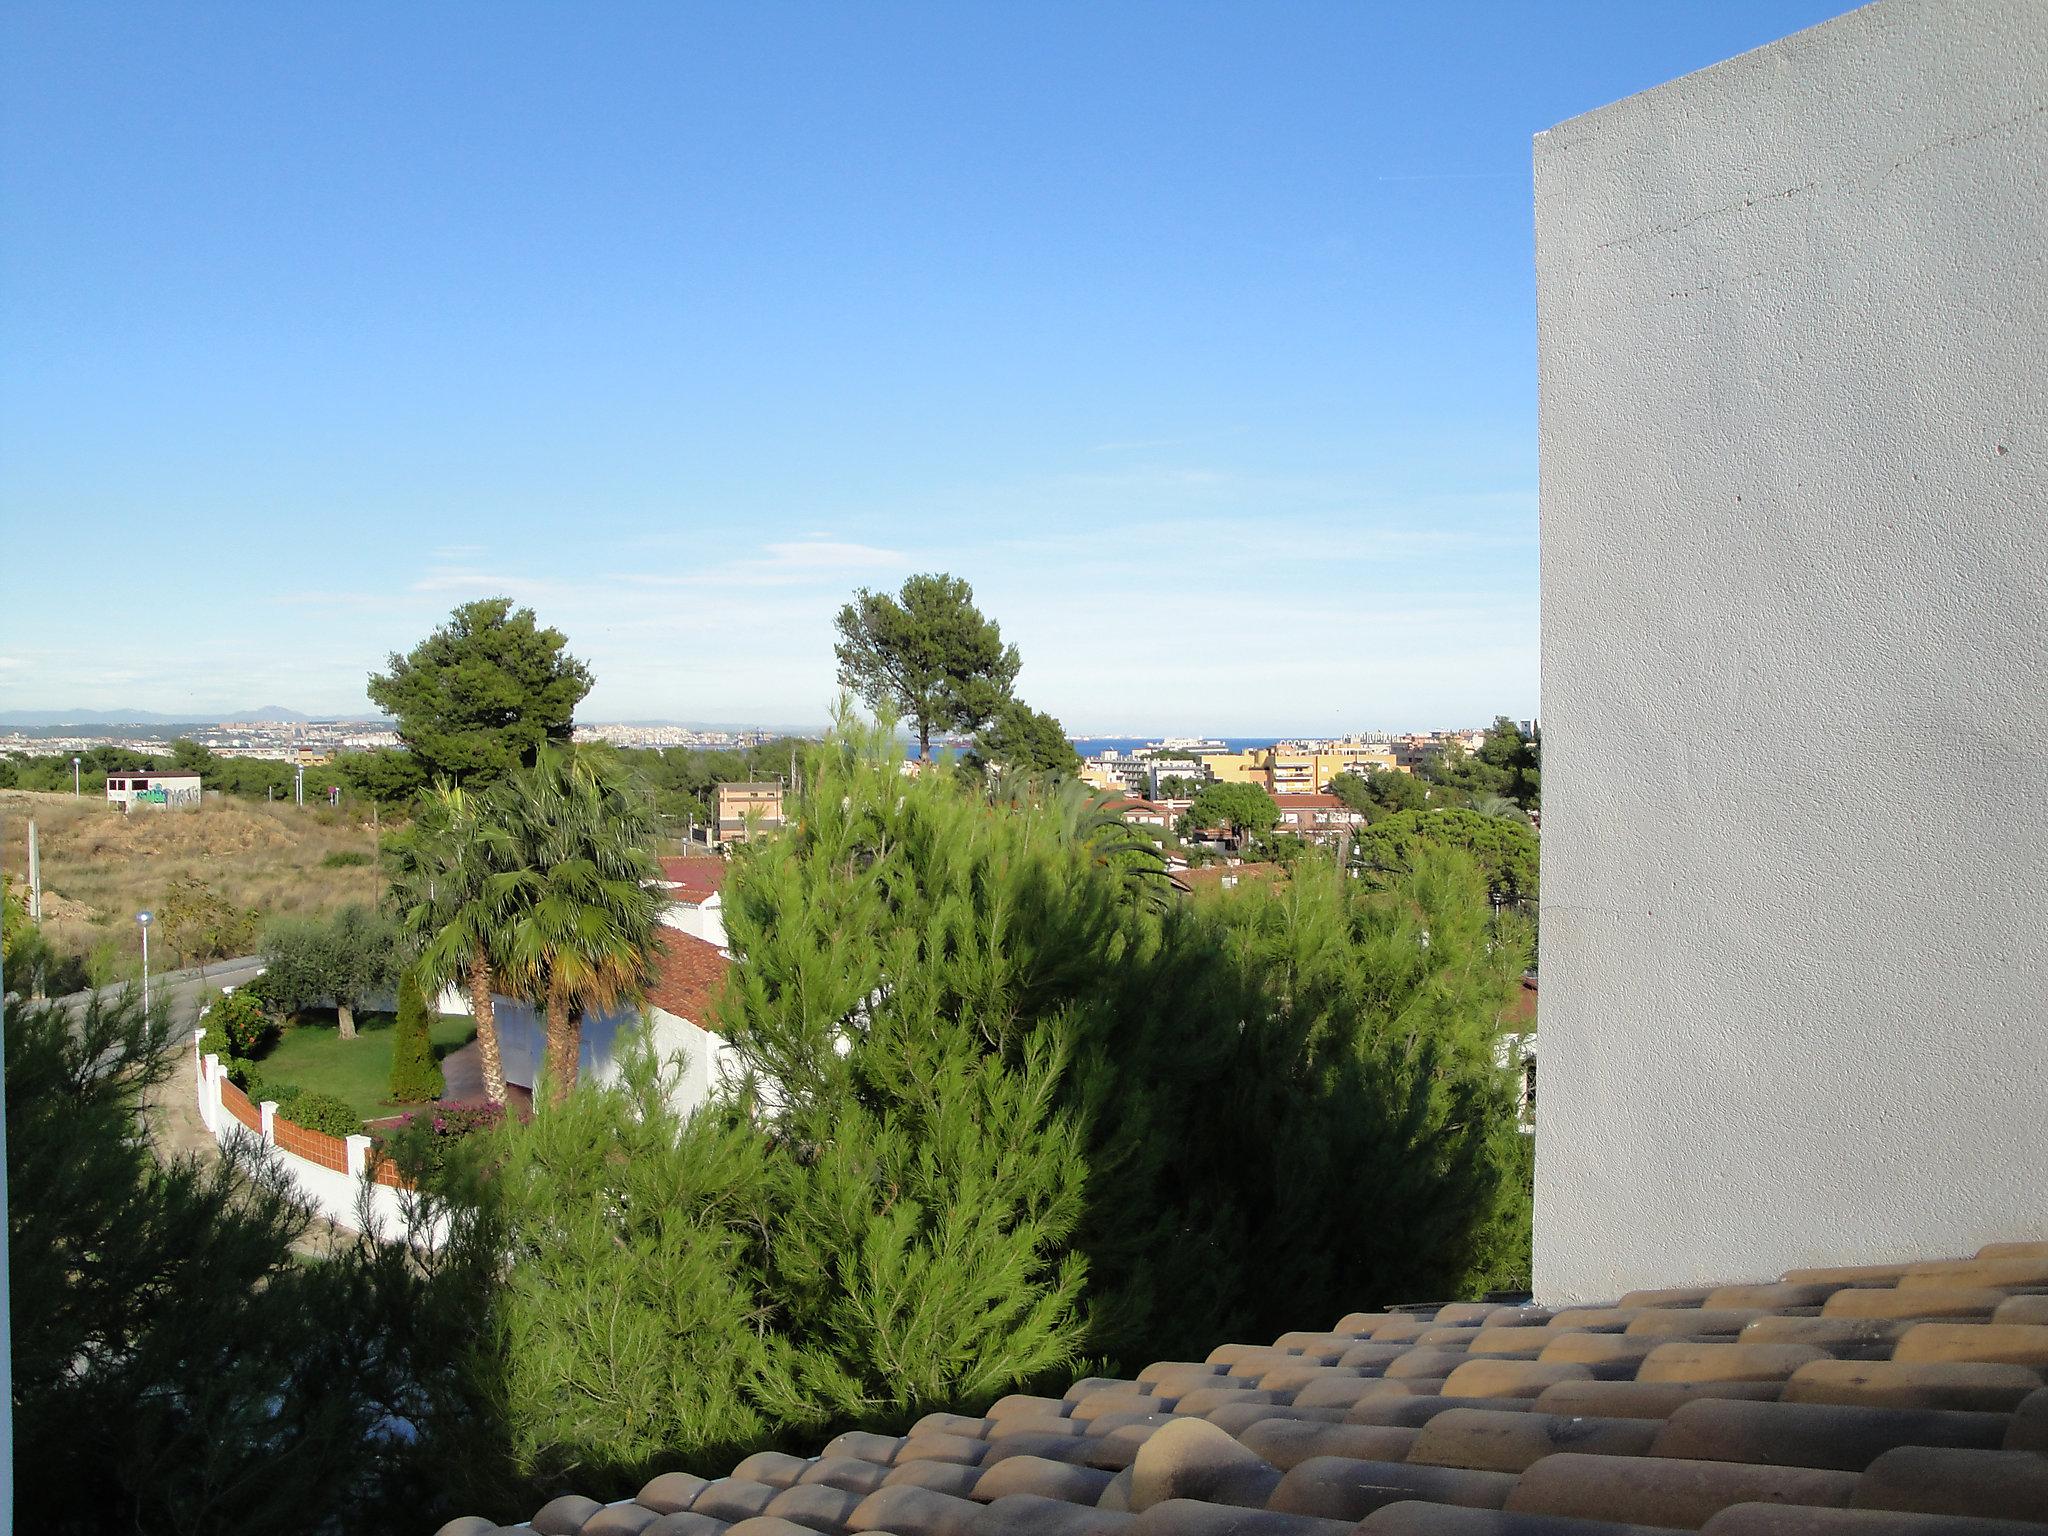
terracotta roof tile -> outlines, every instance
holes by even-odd
[[[1198,1536],[1535,1536],[1652,1536],[1703,1528],[1711,1536],[2044,1536],[2048,1531],[2048,1289],[2040,1245],[2004,1241],[1967,1261],[1796,1271],[1776,1282],[1631,1293],[1623,1306],[1559,1311],[1468,1303],[1356,1314],[1265,1343],[1219,1346],[1207,1361],[1155,1361],[1130,1378],[1084,1377],[1058,1397],[1011,1394],[979,1416],[930,1413],[903,1436],[848,1431],[813,1458],[758,1452],[716,1482],[678,1471],[653,1479],[634,1500],[605,1507],[570,1495],[548,1503],[529,1529],[558,1536]],[[678,954],[698,963],[710,946],[676,933]],[[448,1536],[483,1536],[497,1527],[477,1521],[449,1525]]]
[[[677,1017],[706,1028],[732,963],[720,949],[704,940],[665,925],[659,930],[655,974],[646,992],[649,1003]]]
[[[682,904],[699,905],[711,895],[720,891],[730,863],[722,857],[664,857],[659,862],[663,881],[674,888],[671,893],[672,899]]]

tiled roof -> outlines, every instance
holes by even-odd
[[[705,1028],[732,961],[716,946],[693,935],[665,926],[660,929],[655,975],[647,994],[650,1003],[668,1013]]]
[[[1702,1528],[1710,1536],[2043,1536],[2048,1494],[2048,1242],[1989,1245],[1973,1260],[1794,1271],[1777,1283],[1637,1292],[1610,1307],[1545,1308],[1469,1303],[1347,1315],[1329,1328],[1285,1334],[1270,1345],[1223,1345],[1202,1362],[1155,1362],[1128,1379],[1084,1378],[1059,1397],[1009,1395],[976,1416],[929,1414],[904,1437],[847,1432],[810,1458],[760,1452],[713,1481],[677,1470],[653,1479],[633,1501],[607,1506],[569,1494],[548,1503],[524,1529],[555,1536],[1027,1536],[1642,1536]],[[501,1528],[477,1518],[443,1526],[442,1536],[484,1536]]]
[[[698,905],[720,890],[729,865],[726,859],[715,857],[664,857],[659,861],[663,880],[674,887],[673,899],[683,904]]]
[[[1346,809],[1345,802],[1337,795],[1326,793],[1296,793],[1280,792],[1273,795],[1276,804],[1283,810],[1292,809],[1327,809],[1331,810]]]

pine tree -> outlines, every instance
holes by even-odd
[[[786,1411],[804,1400],[792,1362],[802,1354],[785,1340],[786,1315],[764,1291],[762,1249],[782,1218],[767,1167],[768,1146],[749,1126],[703,1113],[682,1123],[667,1103],[665,1080],[643,1050],[625,1059],[621,1088],[573,1094],[554,1110],[498,1134],[489,1175],[471,1196],[510,1262],[470,1355],[472,1376],[488,1382],[513,1470],[539,1488],[574,1474],[577,1485],[630,1491],[652,1473],[682,1465],[726,1464],[761,1446],[787,1421],[818,1418]]]
[[[134,993],[7,1008],[5,1072],[16,1528],[76,1536],[113,1531],[253,1533],[303,1528],[311,1510],[323,1530],[361,1533],[431,1525],[445,1475],[437,1447],[442,1430],[478,1423],[478,1403],[461,1398],[449,1370],[478,1279],[497,1268],[498,1252],[362,1242],[326,1248],[321,1262],[308,1263],[292,1250],[312,1221],[288,1174],[245,1143],[203,1163],[188,1156],[159,1162],[141,1108],[168,1073],[191,1070],[166,1009],[148,1018]]]
[[[810,1400],[840,1410],[981,1400],[1077,1358],[1086,1336],[1080,1305],[1086,1266],[1070,1244],[1087,1175],[1083,1122],[1064,1100],[1075,1027],[1070,1000],[1095,973],[1128,903],[1116,874],[1059,834],[1057,818],[1041,810],[999,810],[944,770],[906,781],[877,736],[842,726],[842,734],[809,758],[791,832],[745,851],[726,887],[727,928],[739,959],[720,1024],[754,1079],[749,1113],[775,1143],[774,1169],[785,1203],[767,1283],[827,1355],[802,1381]]]
[[[416,972],[410,968],[400,975],[397,991],[397,1014],[394,1032],[393,1062],[390,1085],[393,1098],[401,1103],[421,1103],[437,1100],[445,1089],[444,1075],[432,1049],[431,1030],[432,1018]]]

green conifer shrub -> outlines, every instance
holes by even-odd
[[[5,1074],[14,1429],[14,1515],[18,1529],[81,1536],[116,1530],[241,1535],[304,1528],[311,1510],[320,1529],[348,1533],[427,1528],[457,1511],[442,1504],[444,1448],[489,1414],[447,1367],[469,1335],[481,1278],[495,1270],[497,1254],[445,1245],[423,1264],[407,1244],[325,1243],[320,1263],[301,1262],[292,1246],[309,1231],[310,1215],[281,1170],[247,1149],[162,1161],[142,1123],[142,1102],[166,1073],[189,1071],[189,1057],[168,1046],[191,1026],[160,1004],[152,1021],[133,992],[66,1005],[8,1006]]]
[[[393,1061],[390,1083],[393,1098],[401,1103],[422,1103],[438,1099],[445,1087],[443,1072],[434,1054],[431,1037],[432,1015],[413,971],[409,969],[400,975],[397,991],[397,1013],[394,1028]]]
[[[420,1115],[388,1144],[400,1167],[440,1186],[462,1212],[473,1245],[509,1258],[465,1358],[467,1377],[494,1410],[492,1454],[536,1492],[574,1476],[577,1487],[628,1488],[678,1464],[729,1465],[792,1424],[821,1422],[805,1384],[810,1372],[800,1336],[808,1324],[767,1292],[765,1254],[786,1216],[769,1168],[770,1143],[741,1119],[705,1113],[683,1122],[668,1104],[666,1079],[642,1050],[627,1058],[620,1087],[585,1089],[531,1120],[437,1144],[431,1121]],[[452,1457],[451,1472],[471,1471],[467,1457]]]

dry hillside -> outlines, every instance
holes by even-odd
[[[20,890],[26,881],[28,820],[35,819],[40,839],[46,934],[62,951],[98,957],[121,971],[138,947],[134,913],[160,906],[172,880],[193,877],[238,907],[253,908],[262,918],[323,912],[351,902],[375,903],[380,890],[373,829],[342,818],[332,811],[222,799],[194,809],[139,809],[127,815],[101,800],[10,790],[0,792],[1,864]],[[367,856],[368,864],[324,868],[324,859],[352,854]]]

